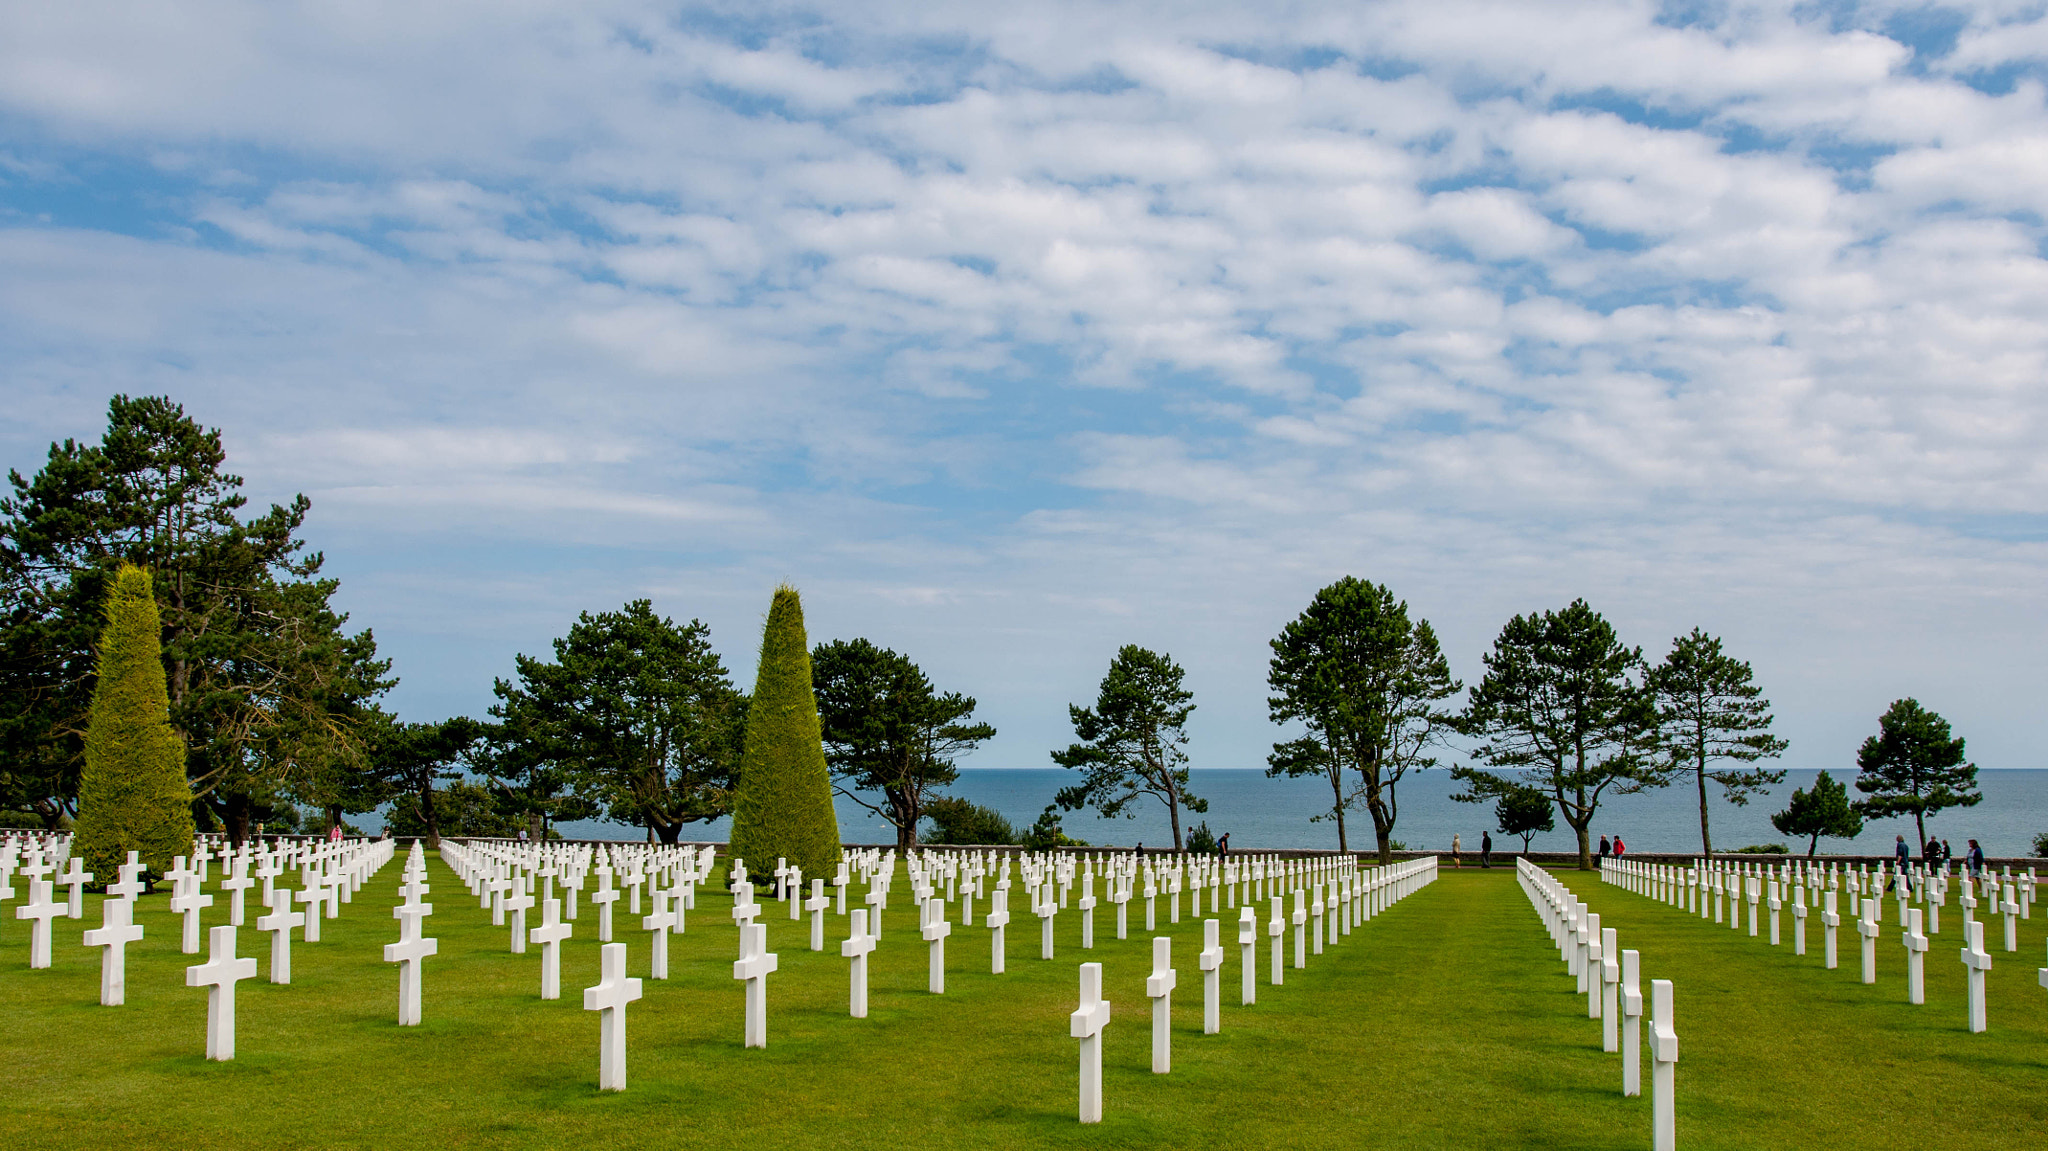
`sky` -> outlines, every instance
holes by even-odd
[[[999,731],[966,767],[1045,767],[1121,644],[1164,650],[1187,669],[1197,767],[1264,766],[1268,641],[1323,586],[1347,574],[1385,584],[1434,625],[1467,684],[1507,618],[1587,599],[1653,660],[1697,626],[1754,666],[1795,766],[1845,768],[1890,701],[1909,694],[1950,719],[1982,767],[2046,767],[2033,735],[2048,674],[2043,578],[2048,572],[2048,19],[2041,4],[1383,3],[660,4],[604,0],[0,4],[0,462],[30,474],[54,439],[98,439],[110,394],[168,394],[222,435],[257,502],[311,497],[306,535],[401,679],[387,704],[407,720],[482,713],[517,652],[540,654],[577,616],[643,597],[677,620],[700,619],[745,687],[773,587],[800,587],[812,641],[862,636],[907,654]]]

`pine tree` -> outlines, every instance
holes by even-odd
[[[105,609],[105,626],[100,638],[96,681],[85,739],[77,824],[77,853],[83,856],[85,869],[110,882],[130,851],[136,851],[152,873],[168,872],[175,856],[192,853],[194,828],[183,741],[169,722],[166,675],[161,654],[160,619],[148,571],[125,563],[116,573]]]
[[[779,857],[813,875],[827,874],[842,854],[812,679],[810,654],[798,591],[786,585],[776,590],[764,631],[756,687],[749,706],[738,788],[734,803],[730,851],[756,872],[771,868]]]
[[[1774,827],[1787,836],[1806,835],[1810,837],[1808,856],[1815,855],[1819,837],[1853,839],[1862,832],[1863,820],[1848,799],[1846,788],[1824,771],[1818,775],[1811,792],[1795,789],[1786,809],[1769,817]]]

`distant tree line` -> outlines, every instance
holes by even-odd
[[[387,825],[401,834],[547,834],[550,823],[603,816],[675,843],[688,827],[732,814],[744,754],[750,698],[733,684],[702,621],[664,618],[644,599],[576,618],[546,656],[518,655],[485,717],[403,722],[380,703],[396,682],[368,630],[350,632],[320,555],[299,538],[312,504],[303,496],[250,515],[220,438],[166,397],[113,397],[100,443],[56,443],[33,478],[10,471],[11,494],[0,500],[0,808],[56,828],[77,816],[99,644],[119,572],[132,566],[155,602],[170,727],[177,734],[193,825],[243,839],[255,826],[328,828],[388,804]],[[1432,626],[1385,586],[1348,576],[1322,588],[1270,643],[1268,715],[1286,731],[1267,758],[1267,775],[1322,780],[1340,849],[1350,850],[1354,817],[1363,811],[1383,861],[1395,850],[1401,783],[1459,750],[1472,762],[1451,765],[1461,803],[1491,803],[1499,831],[1529,840],[1563,820],[1588,866],[1597,813],[1608,798],[1683,783],[1697,792],[1702,851],[1712,851],[1711,798],[1742,806],[1785,778],[1764,764],[1787,750],[1750,667],[1697,627],[1653,665],[1585,601],[1508,620],[1470,689],[1454,677]],[[937,687],[909,656],[861,638],[820,642],[809,653],[819,733],[835,790],[892,826],[897,842],[1069,844],[1061,814],[1088,809],[1108,819],[1164,808],[1174,848],[1212,849],[1215,836],[1182,820],[1210,807],[1190,786],[1192,693],[1172,656],[1129,643],[1115,650],[1091,704],[1068,707],[1075,740],[1050,758],[1076,775],[1028,829],[950,793],[962,758],[996,736],[971,696]],[[1772,820],[1786,836],[1854,837],[1864,819],[1912,815],[1922,842],[1928,817],[1981,800],[1963,742],[1939,716],[1909,698],[1894,703],[1857,754],[1856,802],[1826,773]]]

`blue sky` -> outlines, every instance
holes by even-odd
[[[0,4],[0,453],[30,471],[53,438],[97,436],[109,393],[171,393],[225,438],[259,499],[312,496],[309,536],[404,679],[391,703],[409,719],[482,711],[515,652],[541,652],[576,614],[648,595],[665,614],[702,618],[744,683],[773,584],[801,586],[814,639],[863,635],[909,654],[1001,729],[974,766],[1040,766],[1122,642],[1168,650],[1190,670],[1197,765],[1258,766],[1277,732],[1265,722],[1265,642],[1321,586],[1347,573],[1387,583],[1436,626],[1467,681],[1505,618],[1586,597],[1653,656],[1698,625],[1755,665],[1800,767],[1843,767],[1888,701],[1909,693],[1952,718],[1984,766],[2042,766],[2030,731],[2043,694],[2048,330],[2048,27],[2039,4],[1351,4],[699,5],[596,3]]]

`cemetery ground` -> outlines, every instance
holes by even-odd
[[[1451,870],[1270,987],[1262,925],[1258,1003],[1240,1007],[1236,912],[1223,910],[1222,1034],[1202,1035],[1201,914],[1170,925],[1162,896],[1157,933],[1174,936],[1173,1072],[1151,1074],[1143,898],[1132,900],[1129,939],[1116,941],[1114,907],[1097,909],[1094,950],[1082,951],[1078,910],[1058,914],[1056,959],[1041,961],[1036,916],[1012,910],[1006,975],[990,975],[985,899],[947,941],[947,993],[926,993],[927,950],[906,895],[893,900],[871,968],[871,1018],[847,1017],[846,918],[828,914],[826,951],[810,952],[808,924],[760,896],[780,970],[769,979],[769,1048],[744,1050],[731,899],[720,882],[701,889],[685,935],[671,938],[671,979],[651,980],[628,1012],[628,1090],[598,1092],[598,1021],[579,994],[598,979],[597,910],[586,903],[562,958],[562,1000],[541,1001],[539,947],[518,956],[448,867],[429,862],[437,955],[425,962],[422,1026],[396,1026],[397,970],[380,953],[397,935],[399,865],[375,875],[314,943],[294,942],[292,985],[268,984],[268,936],[244,926],[239,953],[260,958],[264,977],[240,984],[236,1059],[204,1061],[205,991],[185,987],[178,927],[161,889],[139,902],[148,937],[130,948],[125,1007],[98,1006],[99,951],[79,946],[79,931],[100,924],[99,897],[88,896],[83,920],[59,920],[53,969],[30,970],[26,923],[0,922],[0,1003],[5,1016],[0,1145],[37,1148],[490,1147],[1163,1147],[1640,1148],[1650,1143],[1650,1099],[1621,1097],[1619,1068],[1509,868]],[[1675,980],[1681,1148],[2038,1148],[2048,1122],[2048,993],[2037,982],[2048,915],[2022,923],[2021,951],[2007,954],[1994,930],[1988,1035],[1966,1032],[1960,914],[1948,915],[1929,955],[1925,1006],[1905,1003],[1904,950],[1888,919],[1874,987],[1858,983],[1856,937],[1845,928],[1840,969],[1823,970],[1817,917],[1803,959],[1780,947],[1599,882],[1593,873],[1556,873],[1643,957],[1643,977]],[[1113,1012],[1104,1054],[1104,1123],[1076,1123],[1076,1043],[1067,1036],[1080,962],[1102,961]],[[620,901],[614,938],[631,948],[631,975],[647,976],[648,935]]]

